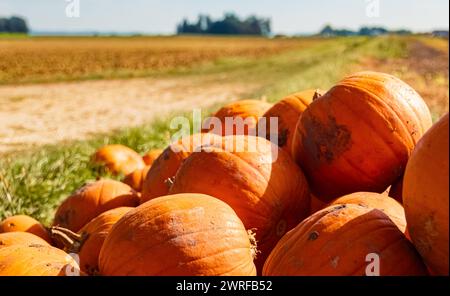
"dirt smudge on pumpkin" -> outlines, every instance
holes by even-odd
[[[305,125],[306,135],[303,139],[303,144],[308,150],[312,151],[318,161],[322,162],[331,163],[343,153],[351,148],[352,144],[350,130],[344,125],[338,124],[334,116],[329,115],[325,122],[314,117],[315,116],[309,117],[309,122]]]
[[[331,262],[331,266],[334,268],[337,268],[339,261],[340,257],[338,256],[332,258],[330,264]]]

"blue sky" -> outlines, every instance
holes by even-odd
[[[0,0],[0,16],[19,15],[27,18],[30,26],[33,30],[56,31],[81,31],[90,30],[110,32],[174,33],[177,22],[186,17],[192,20],[200,13],[205,13],[215,17],[220,17],[225,12],[232,11],[241,16],[247,16],[253,14],[272,18],[272,32],[292,34],[317,32],[326,22],[336,27],[355,29],[363,25],[382,25],[392,29],[407,28],[416,31],[426,31],[434,29],[448,29],[449,15],[449,0],[276,0],[126,0],[80,0],[80,18],[68,18],[64,12],[69,0]],[[375,5],[379,2],[379,17],[369,17],[366,12],[369,5]]]

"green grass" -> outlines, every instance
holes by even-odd
[[[0,33],[0,39],[26,39],[31,37],[27,34],[21,33]]]
[[[11,153],[1,156],[0,163],[0,219],[10,215],[22,213],[31,215],[45,223],[49,223],[58,204],[73,191],[88,181],[107,174],[98,167],[90,163],[90,157],[97,148],[107,143],[120,143],[128,146],[141,153],[153,148],[161,148],[167,145],[171,134],[168,125],[172,115],[141,126],[119,130],[106,134],[95,136],[88,140],[63,143],[36,148],[26,151]],[[382,59],[404,56],[406,49],[405,40],[398,37],[384,37],[382,38],[342,38],[325,40],[314,46],[260,59],[233,58],[221,59],[196,68],[174,71],[169,75],[211,77],[211,79],[256,83],[261,87],[247,96],[258,97],[265,96],[270,101],[275,101],[292,92],[308,88],[319,88],[326,89],[350,71],[352,67],[366,57]]]

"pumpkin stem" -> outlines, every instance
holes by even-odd
[[[261,252],[258,249],[257,251],[257,247],[256,232],[255,234],[256,229],[254,227],[253,229],[247,230],[248,235],[251,246],[251,250],[252,256],[254,260],[257,258],[257,254]]]
[[[63,244],[66,251],[70,253],[79,253],[80,249],[87,238],[88,234],[84,232],[82,234],[78,234],[68,229],[58,226],[54,226],[50,228],[50,233],[52,238]]]
[[[176,177],[171,177],[167,178],[164,182],[165,184],[168,188],[169,190],[171,187],[174,183],[174,178]]]
[[[315,92],[312,99],[313,101],[317,99],[323,95],[318,91],[320,90],[315,90]]]

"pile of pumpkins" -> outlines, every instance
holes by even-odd
[[[143,157],[131,149],[121,145],[108,145],[99,149],[93,157],[93,161],[104,164],[111,172],[125,175],[123,182],[104,178],[88,183],[63,201],[56,211],[52,227],[46,228],[33,218],[22,215],[7,218],[0,224],[0,275],[68,275],[68,271],[79,270],[81,275],[247,275],[287,276],[314,275],[367,275],[368,266],[378,275],[448,275],[449,175],[449,118],[447,114],[433,125],[428,107],[416,91],[395,76],[375,72],[359,72],[344,78],[328,91],[309,90],[293,94],[273,105],[257,100],[243,100],[223,106],[214,116],[222,120],[228,117],[254,118],[243,134],[205,132],[183,137],[163,150],[153,150]],[[277,145],[264,138],[253,136],[250,131],[258,128],[258,120],[278,116],[278,127],[270,130],[270,139],[277,139]],[[232,149],[239,140],[247,148],[254,140],[259,140],[258,149]]]

